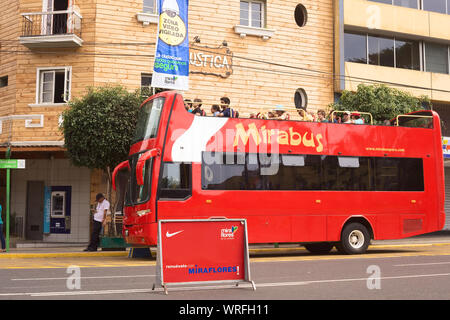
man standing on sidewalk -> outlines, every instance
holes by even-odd
[[[97,206],[96,209],[96,213],[94,214],[93,229],[90,242],[88,246],[84,251],[96,251],[99,244],[100,239],[99,238],[102,227],[106,224],[106,218],[107,212],[110,208],[110,203],[107,201],[102,193],[96,195]]]

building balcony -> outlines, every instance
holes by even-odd
[[[82,46],[81,29],[82,16],[78,12],[70,10],[63,11],[42,12],[34,13],[22,13],[22,31],[19,39],[21,44],[31,49],[36,48],[51,48],[78,47]]]

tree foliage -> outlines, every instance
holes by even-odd
[[[69,104],[69,108],[63,112],[63,121],[62,128],[68,155],[74,165],[87,167],[93,169],[100,169],[105,170],[113,168],[127,157],[136,125],[137,113],[142,98],[137,92],[130,93],[120,86],[106,86],[97,88],[90,88],[84,97],[72,100]]]
[[[417,98],[406,92],[383,85],[366,85],[360,84],[355,92],[344,90],[339,102],[330,105],[331,109],[342,111],[354,111],[367,112],[372,114],[375,123],[381,123],[385,120],[389,120],[394,118],[398,115],[420,110],[424,109],[423,104],[425,103],[430,104],[430,98],[423,96]]]

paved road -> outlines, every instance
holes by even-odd
[[[155,273],[155,261],[143,259],[131,260],[125,257],[84,257],[0,259],[0,299],[142,299],[161,300],[183,299],[204,300],[215,299],[232,300],[323,299],[450,299],[450,244],[419,244],[376,246],[371,247],[367,254],[358,256],[343,256],[333,252],[329,255],[315,256],[301,251],[289,256],[258,256],[251,259],[252,278],[256,282],[257,290],[253,291],[250,287],[235,288],[228,285],[218,285],[201,288],[197,285],[185,287],[170,288],[168,297],[160,291],[152,292],[151,288]],[[68,277],[67,268],[72,265],[80,267],[80,288],[68,289]],[[69,286],[77,284],[69,279]]]

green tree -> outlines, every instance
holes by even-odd
[[[144,98],[138,91],[130,93],[119,85],[94,88],[89,88],[87,94],[81,98],[76,98],[69,102],[69,108],[63,112],[63,122],[61,128],[64,135],[66,149],[71,162],[76,166],[103,170],[108,178],[107,198],[111,200],[112,178],[112,169],[127,158],[137,119],[137,114],[140,104]]]
[[[423,103],[430,103],[430,99],[427,96],[415,97],[407,92],[403,91],[383,85],[366,85],[360,84],[355,92],[344,90],[340,99],[338,102],[330,105],[333,110],[346,111],[354,111],[367,112],[372,114],[375,123],[381,123],[385,120],[389,120],[394,118],[398,115],[420,110],[423,110]]]

